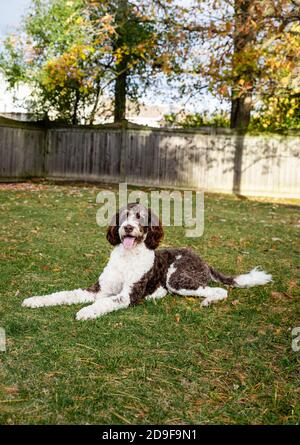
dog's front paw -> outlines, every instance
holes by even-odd
[[[76,316],[76,320],[84,320],[93,319],[99,316],[100,315],[96,313],[93,307],[90,306],[82,308],[80,311],[77,312]]]
[[[208,307],[210,304],[226,299],[228,295],[227,290],[226,290],[222,288],[212,288],[211,291],[211,295],[209,295],[202,301],[201,306],[202,307]]]
[[[207,298],[203,300],[200,305],[202,307],[207,307],[211,304],[211,300]]]
[[[216,299],[226,299],[228,295],[228,293],[226,289],[220,288],[214,288],[213,295]]]
[[[41,297],[31,297],[24,300],[23,299],[22,305],[23,307],[36,308],[45,306],[45,303]]]

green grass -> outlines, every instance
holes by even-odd
[[[196,239],[185,238],[183,229],[168,228],[163,245],[191,246],[212,265],[224,273],[246,272],[258,265],[274,275],[274,281],[271,285],[249,289],[231,289],[228,300],[208,308],[200,308],[199,299],[168,296],[162,301],[142,303],[136,307],[110,314],[94,321],[76,322],[73,317],[80,306],[45,308],[33,310],[22,308],[21,301],[25,297],[92,284],[107,261],[110,250],[105,239],[105,230],[98,227],[95,220],[97,187],[47,185],[0,187],[0,207],[1,215],[0,238],[1,274],[0,291],[0,324],[7,332],[7,353],[0,353],[0,424],[74,424],[116,423],[215,424],[294,424],[300,422],[300,353],[293,352],[291,330],[300,324],[299,293],[297,289],[297,252],[299,248],[299,206],[242,200],[229,196],[207,195],[205,203],[205,231],[203,237]]]

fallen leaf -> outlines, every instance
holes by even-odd
[[[297,281],[295,280],[290,280],[288,283],[288,289],[290,290],[294,289],[298,287]]]
[[[185,300],[188,301],[194,302],[199,300],[199,298],[193,297],[186,297]]]
[[[3,388],[6,393],[9,394],[18,394],[19,392],[19,388],[17,386],[13,386],[11,387],[5,387]]]
[[[288,294],[289,293],[283,292],[272,291],[271,293],[271,297],[275,299],[285,298],[292,299],[294,298]]]
[[[243,261],[243,256],[239,255],[237,257],[237,264],[241,264]]]

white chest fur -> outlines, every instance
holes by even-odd
[[[112,252],[108,263],[100,277],[100,283],[102,290],[109,282],[110,284],[112,294],[116,294],[120,292],[123,287],[130,287],[141,279],[145,273],[146,273],[153,267],[155,255],[154,251],[147,249],[145,245],[142,243],[131,249],[126,249],[122,244],[117,246]]]

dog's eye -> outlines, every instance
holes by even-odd
[[[138,213],[140,212],[136,213],[136,218],[139,219],[140,219],[140,213]]]

